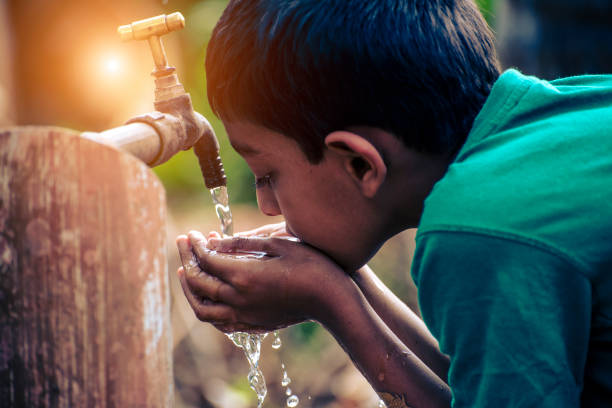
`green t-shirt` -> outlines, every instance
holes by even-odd
[[[463,147],[443,178],[435,186],[426,201],[417,236],[417,246],[411,273],[418,288],[422,317],[451,361],[448,381],[453,393],[453,407],[612,407],[612,76],[582,76],[546,82],[509,69],[496,82]]]

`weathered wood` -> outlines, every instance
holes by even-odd
[[[172,407],[173,393],[165,223],[165,192],[160,182],[144,164],[127,154],[82,138],[65,128],[25,127],[0,130],[0,406],[17,407]]]

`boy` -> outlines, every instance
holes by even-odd
[[[512,70],[500,75],[490,33],[473,2],[466,0],[291,0],[231,1],[212,35],[206,61],[209,101],[224,123],[233,147],[243,156],[256,177],[258,206],[267,215],[283,214],[287,225],[266,227],[250,235],[270,235],[223,239],[194,232],[176,239],[184,266],[178,272],[187,298],[199,319],[213,324],[222,331],[270,330],[313,318],[332,333],[389,407],[600,407],[612,402],[612,240],[607,236],[612,227],[612,76],[577,77],[548,83]],[[425,325],[381,283],[365,264],[385,240],[402,230],[419,226],[412,270]],[[261,259],[233,257],[225,253],[262,250],[269,255]],[[274,237],[287,234],[294,240]]]

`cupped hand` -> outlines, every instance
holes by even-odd
[[[242,237],[263,237],[274,238],[272,237],[291,239],[297,241],[298,239],[293,235],[287,231],[286,227],[286,223],[284,221],[279,223],[271,224],[264,225],[254,229],[246,231],[236,233],[235,236]]]
[[[252,237],[269,238],[274,237],[279,238],[283,238],[295,241],[299,241],[299,239],[289,232],[287,230],[285,221],[278,223],[268,224],[249,230],[238,232],[233,235],[236,237]],[[215,231],[210,231],[207,237],[208,240],[213,239],[219,239],[223,238],[219,232]]]
[[[222,331],[266,331],[288,326],[309,319],[318,320],[334,302],[341,299],[342,291],[354,288],[354,283],[336,264],[323,254],[304,244],[281,238],[238,237],[224,239],[212,238],[208,242],[200,232],[191,231],[188,236],[182,235],[176,239],[183,265],[179,270],[179,278],[188,301],[199,319],[213,324]],[[267,255],[258,257],[248,254],[263,254]]]

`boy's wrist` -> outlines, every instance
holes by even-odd
[[[338,279],[337,284],[329,285],[325,285],[325,290],[321,292],[317,303],[322,306],[318,308],[313,316],[314,319],[333,333],[338,325],[343,323],[346,319],[346,316],[355,313],[356,309],[360,309],[360,303],[366,300],[361,294],[360,290],[349,276],[342,272],[343,279]]]

